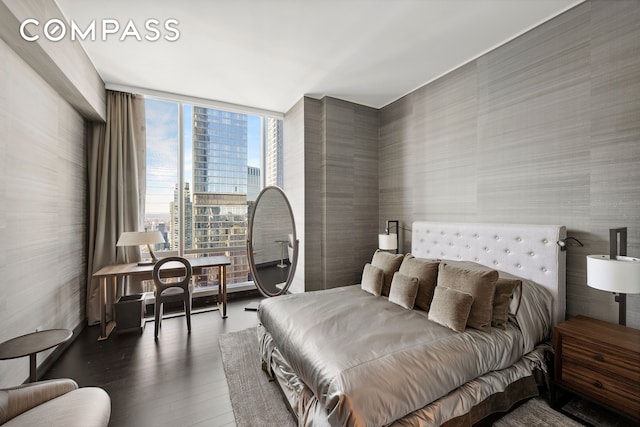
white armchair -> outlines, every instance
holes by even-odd
[[[10,388],[0,389],[0,426],[5,427],[27,426],[32,427],[46,426],[51,427],[107,427],[110,418],[111,404],[108,394],[100,388],[94,387],[79,388],[77,383],[70,379],[57,379],[26,384]]]

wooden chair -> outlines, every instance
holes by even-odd
[[[155,339],[158,339],[158,333],[162,318],[162,309],[163,303],[182,300],[184,303],[185,315],[187,323],[188,331],[191,332],[191,309],[192,291],[193,289],[191,285],[192,269],[191,265],[188,260],[182,257],[168,257],[159,260],[154,267],[152,275],[155,286]],[[170,282],[172,281],[165,282],[161,279],[160,268],[165,264],[170,262],[178,262],[182,264],[185,270],[185,275],[180,281]]]

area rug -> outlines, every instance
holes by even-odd
[[[241,331],[229,333],[220,336],[219,341],[225,371],[229,388],[230,397],[236,421],[238,427],[270,426],[295,427],[296,424],[293,417],[288,411],[283,399],[281,392],[275,382],[271,382],[261,368],[261,362],[258,353],[256,328],[250,328]],[[543,398],[533,398],[506,414],[495,422],[493,426],[504,427],[556,426],[571,427],[581,427],[581,424],[552,409]]]
[[[524,403],[494,422],[493,427],[524,427],[537,426],[542,427],[546,426],[551,427],[581,427],[584,425],[571,419],[552,409],[546,401],[539,397],[534,397]]]
[[[237,427],[273,426],[292,427],[297,426],[293,417],[288,411],[281,392],[275,382],[271,381],[262,370],[258,349],[257,333],[255,328],[249,328],[241,331],[229,333],[220,336],[219,341],[222,356],[222,360],[228,384],[230,397]]]

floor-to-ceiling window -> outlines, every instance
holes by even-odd
[[[147,142],[145,224],[146,230],[159,230],[165,237],[165,243],[157,246],[154,251],[161,255],[182,255],[190,257],[213,255],[225,255],[232,260],[227,272],[227,281],[230,291],[253,286],[246,251],[246,244],[249,216],[253,204],[260,190],[266,185],[282,185],[282,122],[280,118],[220,109],[148,97],[145,101]],[[198,276],[196,293],[217,288],[218,276]]]

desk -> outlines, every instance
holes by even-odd
[[[52,329],[42,331],[34,332],[11,339],[0,344],[0,360],[12,359],[22,357],[29,355],[30,359],[30,372],[29,381],[33,382],[37,381],[36,353],[40,352],[54,347],[69,340],[73,334],[71,330],[65,329]]]
[[[114,296],[118,278],[128,276],[136,277],[142,280],[152,280],[152,274],[154,265],[145,265],[141,266],[136,263],[131,263],[127,264],[118,264],[108,265],[95,272],[92,277],[100,280],[100,318],[101,332],[98,340],[106,340],[115,326],[115,322],[112,320],[107,324],[106,320],[107,298],[107,282],[110,277]],[[196,276],[202,274],[202,270],[215,267],[219,269],[219,276],[218,305],[222,318],[227,318],[227,308],[226,267],[230,264],[230,260],[224,256],[207,257],[193,258],[189,259],[193,271],[194,281]],[[172,267],[173,263],[169,263],[161,268],[161,273],[162,277],[178,277],[184,274],[184,267],[178,263],[175,263],[177,267]]]

